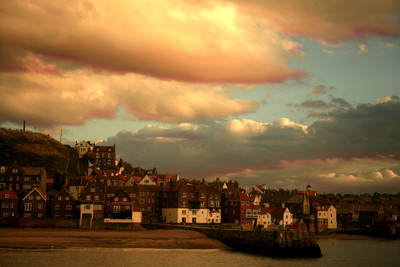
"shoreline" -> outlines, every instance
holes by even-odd
[[[155,230],[128,231],[108,230],[92,230],[70,229],[44,228],[28,228],[24,229],[14,228],[0,228],[0,249],[52,249],[85,248],[127,248],[162,249],[211,249],[230,250],[232,249],[219,241],[208,237],[196,231],[181,229]],[[315,235],[317,241],[330,239],[333,240],[391,240],[393,239],[370,237],[372,236],[338,233],[333,233],[324,235]]]
[[[231,249],[219,241],[209,238],[202,234],[195,231],[187,230],[154,230],[132,231],[98,230],[57,229],[39,229],[35,228],[23,229],[8,229],[2,228],[0,231],[0,249],[56,249],[79,248],[138,248],[161,249],[216,249],[227,250]]]

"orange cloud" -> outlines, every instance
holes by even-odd
[[[1,3],[3,14],[0,19],[0,23],[5,26],[0,28],[0,33],[3,37],[0,42],[3,47],[16,47],[22,50],[51,57],[70,60],[88,66],[113,71],[138,73],[160,78],[196,82],[217,82],[250,83],[279,82],[289,79],[299,79],[306,74],[302,71],[296,70],[287,66],[288,56],[302,53],[302,45],[284,38],[278,33],[258,26],[257,21],[238,11],[236,7],[228,3],[213,2],[206,4],[175,0],[151,2],[147,1],[119,1],[111,4],[106,1],[71,1],[66,5],[60,2],[39,0],[31,3],[14,1]]]

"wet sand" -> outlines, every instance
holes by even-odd
[[[133,231],[118,231],[96,230],[58,229],[3,229],[0,229],[0,248],[37,249],[48,249],[101,247],[104,248],[147,248],[170,249],[230,249],[219,241],[209,238],[202,234],[195,231],[187,230],[155,230]]]

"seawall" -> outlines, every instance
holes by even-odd
[[[166,229],[177,228],[197,231],[205,235],[210,238],[218,240],[237,251],[271,256],[274,257],[302,258],[309,257],[320,257],[322,254],[319,246],[314,235],[309,232],[291,231],[251,231],[211,228],[205,227],[183,226],[177,225],[155,224],[143,225],[146,229]]]

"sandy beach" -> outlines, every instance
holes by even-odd
[[[149,248],[172,249],[230,249],[219,241],[209,238],[202,234],[195,231],[187,230],[155,230],[133,231],[117,231],[95,230],[59,229],[3,229],[0,229],[0,248],[38,249],[55,248],[53,249],[85,247],[122,248]]]

